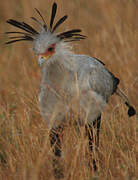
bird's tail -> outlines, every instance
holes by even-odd
[[[128,108],[128,116],[130,117],[136,114],[136,110],[134,108],[130,103],[128,99],[128,98],[121,89],[117,88],[116,93],[116,94],[122,98],[125,103],[125,104]]]

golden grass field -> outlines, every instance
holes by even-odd
[[[4,43],[8,38],[2,33],[15,29],[4,22],[10,18],[22,21],[32,22],[29,18],[36,15],[34,8],[38,8],[42,13],[47,21],[50,19],[51,9],[53,0],[11,0],[5,0],[0,2],[0,98],[0,180],[54,180],[52,169],[51,160],[52,154],[48,139],[48,131],[45,123],[40,114],[40,110],[38,101],[38,97],[41,79],[41,70],[37,63],[37,58],[33,53],[31,43],[21,42],[5,46]],[[120,83],[119,87],[125,92],[138,112],[138,22],[137,18],[138,0],[73,0],[69,1],[61,0],[56,0],[59,7],[57,15],[57,19],[65,14],[69,15],[68,20],[58,30],[60,31],[75,28],[81,28],[83,32],[88,38],[75,45],[74,48],[75,53],[86,54],[101,59],[112,72],[120,79]],[[136,122],[138,119],[137,115],[130,118],[127,115],[127,109],[118,97],[114,94],[111,98],[103,114],[101,128],[100,136],[99,153],[97,154],[98,168],[98,173],[90,172],[87,165],[87,156],[85,151],[88,147],[88,142],[82,133],[79,137],[76,133],[74,127],[70,127],[66,130],[63,142],[63,153],[65,173],[65,180],[138,180],[138,173],[136,156],[137,152],[136,140],[138,128]]]

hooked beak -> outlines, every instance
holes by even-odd
[[[38,58],[38,63],[41,68],[44,63],[46,59],[44,57],[40,56]]]
[[[41,56],[41,54],[38,58],[38,63],[41,68],[47,61],[50,57],[51,56]]]

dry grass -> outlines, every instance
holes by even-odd
[[[0,50],[1,54],[0,63],[0,179],[9,180],[52,180],[53,178],[51,163],[50,164],[52,153],[48,140],[48,132],[45,123],[41,117],[38,100],[39,86],[41,78],[41,71],[37,64],[37,59],[30,50],[31,46],[26,43],[19,43],[5,47],[3,44],[7,37],[0,33]],[[69,20],[61,28],[61,30],[71,28],[82,27],[84,34],[88,36],[88,39],[75,46],[75,52],[87,54],[102,59],[106,65],[121,81],[120,86],[128,95],[137,110],[138,104],[138,31],[137,15],[138,0],[92,0],[94,1],[85,0],[73,1],[57,0],[59,7],[57,16],[59,17],[66,13],[69,14]],[[98,179],[121,180],[134,180],[138,179],[136,160],[136,116],[131,118],[127,117],[126,109],[118,97],[114,96],[111,99],[102,117],[102,124],[100,138],[100,144],[98,157],[98,163],[99,169],[97,174],[90,172],[87,166],[87,160],[85,150],[87,146],[87,139],[82,136],[78,137],[74,128],[68,128],[65,134],[63,145],[65,170],[66,174],[66,179],[71,180],[94,180]],[[25,19],[30,22],[29,17],[35,14],[34,9],[36,7],[41,10],[44,15],[49,16],[52,1],[44,0],[39,1],[37,0],[16,0],[12,1],[6,0],[1,2],[0,9],[0,29],[1,33],[10,29],[5,22],[7,18],[15,18],[19,20]]]

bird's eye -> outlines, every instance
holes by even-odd
[[[54,48],[53,47],[49,47],[48,50],[50,52],[54,50]]]

